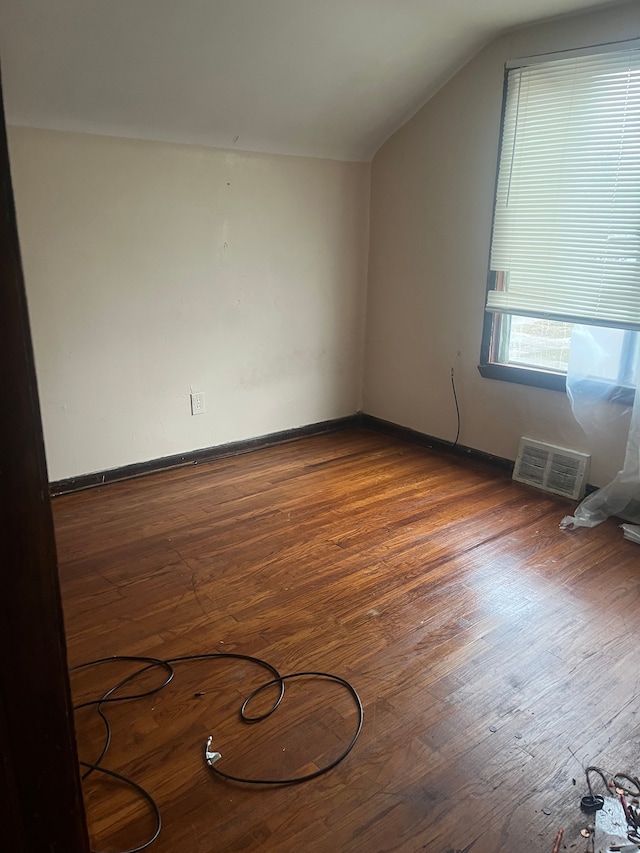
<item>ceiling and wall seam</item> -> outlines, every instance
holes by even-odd
[[[369,162],[384,143],[493,40],[513,29],[602,8],[604,4],[587,0],[485,0],[459,0],[455,7],[430,0],[405,0],[399,5],[383,0],[326,0],[321,4],[289,0],[189,0],[178,4],[148,0],[112,4],[88,3],[84,0],[29,0],[0,0],[0,50],[8,124],[18,126],[202,146],[230,150],[331,159],[346,162]]]

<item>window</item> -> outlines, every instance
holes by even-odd
[[[599,367],[599,380],[622,386],[631,384],[640,328],[640,45],[623,48],[533,58],[508,64],[491,246],[490,267],[480,372],[487,376],[560,389],[564,389],[572,327],[576,323],[602,327],[610,354]]]

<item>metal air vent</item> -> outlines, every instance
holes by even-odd
[[[576,500],[584,497],[591,456],[524,437],[521,439],[513,474],[513,480],[531,485],[546,491]]]

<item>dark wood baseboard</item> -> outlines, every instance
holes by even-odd
[[[516,461],[483,452],[465,445],[453,444],[426,434],[362,413],[360,417],[359,426],[370,429],[416,444],[439,451],[448,453],[486,463],[503,469],[512,472]],[[587,483],[586,488],[586,495],[598,490],[598,486]]]
[[[441,452],[447,452],[458,456],[488,463],[506,470],[513,471],[514,461],[487,453],[464,445],[455,444],[373,416],[361,413],[359,425],[391,436]]]
[[[49,483],[51,496],[58,496],[104,485],[110,483],[134,478],[168,469],[200,464],[221,458],[234,456],[316,435],[362,426],[362,417],[359,413],[346,417],[325,421],[250,439],[201,449],[133,464],[103,471],[77,476]]]
[[[169,469],[205,463],[216,459],[230,457],[320,434],[358,428],[365,428],[440,452],[446,452],[461,457],[483,462],[511,471],[514,465],[514,461],[459,444],[454,445],[446,441],[388,421],[361,412],[353,415],[282,431],[254,438],[196,450],[189,452],[150,460],[121,467],[50,482],[50,494],[56,496],[76,492]]]

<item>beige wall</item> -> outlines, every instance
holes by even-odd
[[[365,306],[369,170],[366,164],[229,152],[221,150],[17,128],[10,129],[10,154],[45,433],[49,477],[54,480],[274,432],[354,413],[360,408]],[[190,389],[206,394],[206,414],[190,416]]]
[[[461,443],[514,460],[521,434],[593,453],[591,482],[603,485],[622,465],[628,419],[620,416],[604,436],[587,437],[574,421],[565,394],[482,378],[477,371],[480,349],[505,60],[613,40],[640,37],[640,5],[634,4],[522,29],[497,40],[482,51],[380,149],[373,162],[372,171],[368,312],[364,386],[364,411],[446,440],[455,437],[455,412],[449,373],[455,363],[462,418]]]
[[[521,434],[594,453],[591,481],[602,485],[622,465],[627,419],[620,416],[604,437],[586,436],[576,424],[564,394],[481,378],[478,370],[504,67],[509,58],[640,35],[640,5],[634,4],[515,31],[485,48],[380,149],[372,165],[369,289],[366,294],[370,168],[365,164],[265,155],[11,127],[10,154],[37,367],[50,478],[55,480],[256,436],[353,413],[362,407],[369,413],[444,439],[453,439],[456,423],[449,375],[454,362],[462,417],[461,443],[513,460]],[[189,407],[190,389],[206,393],[206,414],[192,418]],[[365,315],[367,327],[363,401],[362,392]]]

